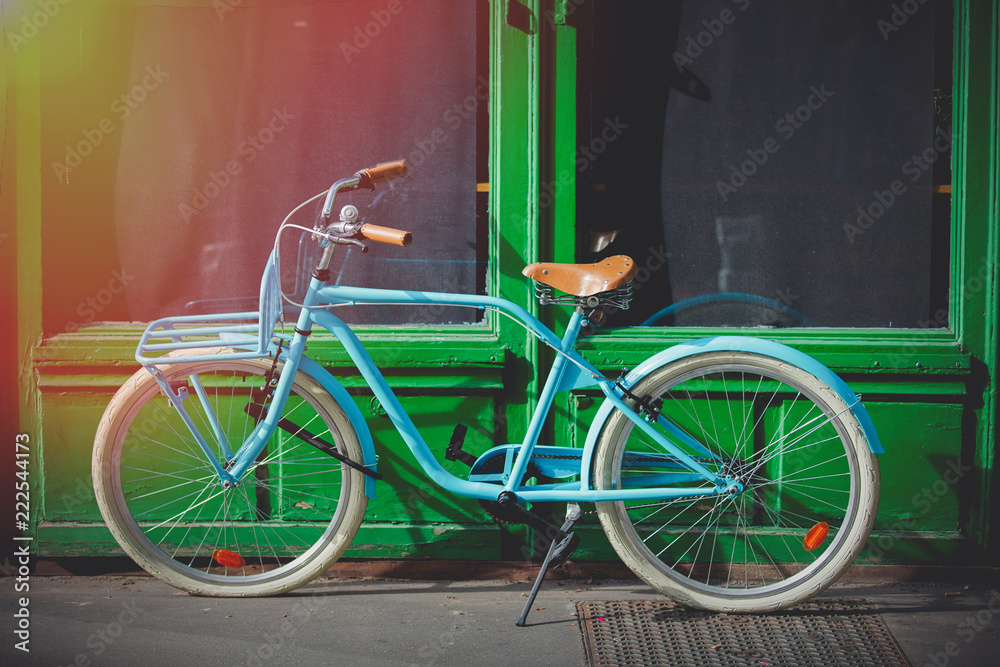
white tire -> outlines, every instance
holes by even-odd
[[[95,440],[92,468],[96,498],[107,526],[124,551],[152,575],[173,586],[195,594],[217,596],[267,596],[291,591],[321,574],[342,555],[355,536],[367,506],[363,475],[283,429],[275,432],[262,455],[235,487],[225,490],[193,437],[148,371],[140,369],[116,392],[101,419]],[[258,396],[272,362],[262,359],[161,364],[160,368],[171,383],[187,383],[191,393],[183,406],[219,459],[225,460],[216,433],[221,432],[235,451],[254,429],[256,421],[242,409]],[[299,371],[282,416],[331,445],[354,461],[362,462],[362,451],[355,432],[343,410],[315,380]],[[174,353],[170,356],[226,352],[222,349],[201,349]],[[210,410],[195,392],[195,376],[203,388]],[[213,428],[209,414],[216,415],[218,427]]]
[[[687,606],[723,612],[763,612],[789,607],[812,597],[836,581],[855,560],[868,539],[875,518],[879,492],[878,463],[856,418],[841,397],[828,385],[802,369],[769,357],[748,352],[722,351],[688,356],[655,369],[631,387],[632,394],[652,400],[662,399],[662,414],[704,446],[701,451],[689,446],[682,449],[715,473],[721,471],[743,485],[743,493],[657,500],[597,503],[598,514],[609,540],[626,565],[655,590]],[[619,411],[613,412],[605,422],[595,453],[594,485],[600,489],[665,485],[665,479],[690,489],[705,489],[705,481],[675,477],[688,471],[669,457]]]

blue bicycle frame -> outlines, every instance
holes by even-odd
[[[872,422],[857,396],[834,373],[805,354],[772,341],[738,337],[711,338],[680,345],[655,355],[619,381],[607,378],[574,349],[579,331],[587,323],[581,307],[576,309],[562,339],[524,309],[502,298],[463,294],[330,286],[315,273],[303,300],[293,336],[271,335],[281,301],[277,286],[276,254],[272,254],[261,284],[259,312],[168,318],[151,323],[142,337],[135,357],[152,373],[181,416],[224,486],[236,485],[257,459],[276,429],[298,370],[315,378],[343,408],[358,435],[365,461],[358,463],[375,472],[378,465],[371,436],[362,414],[341,384],[318,364],[304,356],[305,342],[316,324],[333,334],[343,346],[427,475],[438,485],[458,495],[494,501],[503,493],[513,493],[518,500],[530,502],[556,501],[584,502],[661,499],[741,493],[742,485],[734,478],[714,473],[681,448],[713,462],[720,459],[661,414],[655,416],[656,429],[646,416],[626,403],[629,388],[653,368],[684,356],[715,349],[743,350],[771,356],[808,370],[839,393],[864,430],[872,451],[882,453]],[[513,317],[557,353],[522,444],[497,446],[481,456],[466,480],[451,474],[437,461],[354,331],[326,308],[363,304],[431,304],[496,309]],[[216,422],[209,425],[225,459],[221,462],[186,412],[183,402],[192,398],[186,386],[170,387],[158,365],[218,358],[265,358],[279,354],[284,363],[271,403],[251,437],[233,448]],[[616,408],[662,448],[662,454],[644,457],[664,472],[633,478],[634,488],[622,479],[623,488],[594,489],[590,470],[601,427]],[[584,387],[598,387],[606,397],[589,431],[583,449],[536,445],[557,392]],[[218,335],[231,352],[171,358],[148,353],[206,346],[205,341],[184,342],[183,336]],[[535,462],[549,477],[578,479],[526,487],[521,484],[534,453],[558,456],[559,464]],[[336,191],[357,184],[356,178],[335,183],[327,197],[323,215],[328,218]],[[496,456],[504,456],[504,472],[486,474],[478,464]],[[196,377],[191,381],[196,395],[208,414],[213,412]],[[259,324],[203,325],[208,322],[254,320]],[[374,478],[367,475],[365,492],[375,498]],[[328,243],[320,268],[328,266],[333,246]],[[275,338],[288,343],[287,348],[275,347]],[[679,488],[678,484],[699,482],[704,485]],[[149,343],[153,339],[169,339],[168,343]],[[194,328],[176,328],[194,323]]]
[[[740,492],[738,482],[715,475],[659,432],[624,402],[621,391],[573,348],[585,320],[582,312],[575,312],[562,339],[524,309],[504,299],[474,295],[329,286],[314,277],[288,348],[281,356],[285,363],[268,412],[256,431],[237,451],[227,466],[219,462],[182,407],[185,397],[161,383],[169,394],[224,484],[235,484],[252,465],[273,434],[303,356],[307,336],[301,333],[320,325],[340,341],[427,475],[440,486],[459,495],[495,501],[501,491],[510,491],[523,501],[599,501],[663,498]],[[558,352],[521,446],[508,447],[508,471],[501,476],[502,486],[493,481],[473,481],[457,477],[443,468],[434,456],[355,333],[341,319],[327,311],[313,308],[321,304],[432,304],[500,309],[522,321],[532,332]],[[676,477],[664,476],[664,486],[638,489],[594,490],[586,481],[590,475],[581,475],[581,481],[528,487],[517,484],[523,477],[555,396],[559,391],[588,386],[598,386],[613,406],[622,411],[664,448],[665,455],[694,474],[678,473]],[[714,456],[662,416],[658,422],[675,439],[707,457]],[[666,484],[701,478],[711,485],[701,489],[677,489]],[[590,461],[581,449],[545,447],[549,454],[556,448]],[[366,424],[354,421],[361,413],[349,415],[357,432],[368,432]],[[209,329],[184,329],[183,335],[209,333]],[[242,358],[266,356],[250,351],[238,354]],[[239,338],[230,338],[234,348],[242,348]],[[183,323],[188,318],[173,318],[169,323]],[[161,320],[150,326],[162,327],[169,321]],[[163,360],[144,357],[146,364]],[[190,362],[191,356],[177,359]],[[147,343],[139,349],[151,350]]]

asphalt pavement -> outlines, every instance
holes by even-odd
[[[7,576],[0,580],[0,610],[8,627],[0,653],[2,665],[143,665],[309,665],[408,666],[413,665],[584,666],[588,663],[576,610],[579,601],[661,599],[641,582],[630,580],[573,579],[547,580],[524,628],[514,627],[531,585],[526,579],[449,579],[321,578],[291,594],[274,598],[226,599],[190,596],[147,576],[133,573],[88,575],[44,574],[36,571],[28,577]],[[941,667],[966,665],[989,666],[1000,664],[1000,594],[994,571],[976,571],[949,582],[850,582],[834,585],[823,595],[873,600],[883,619],[912,665]],[[453,574],[457,578],[466,571],[457,563]]]

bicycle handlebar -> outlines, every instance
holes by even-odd
[[[366,223],[362,225],[359,234],[368,240],[406,247],[412,242],[412,236],[411,232],[392,228],[374,225]]]
[[[371,184],[375,184],[396,178],[404,177],[407,173],[407,168],[404,160],[393,162],[381,163],[373,167],[361,170],[355,174],[362,180],[362,184],[366,180]]]
[[[320,230],[324,225],[323,221],[329,219],[336,194],[342,190],[349,191],[358,188],[374,189],[375,184],[405,176],[408,171],[404,160],[394,162],[382,163],[370,168],[357,171],[353,178],[343,179],[333,184],[327,193],[322,211],[317,221],[316,229]],[[355,207],[353,215],[349,218],[341,218],[341,222],[332,224],[328,229],[340,234],[351,234],[373,241],[405,247],[412,243],[412,234],[408,231],[362,223],[356,223],[357,211]]]

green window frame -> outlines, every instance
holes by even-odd
[[[1000,157],[996,120],[1000,114],[1000,27],[1000,4],[995,0],[956,0],[954,23],[954,134],[949,313],[948,329],[798,329],[624,328],[607,330],[581,344],[588,359],[609,374],[630,367],[656,351],[689,339],[717,335],[764,336],[806,351],[843,376],[867,400],[954,402],[964,405],[963,456],[976,470],[976,489],[966,492],[960,528],[983,547],[989,545],[990,495],[996,479],[995,456],[997,399],[998,257],[998,164]],[[573,262],[577,233],[574,223],[576,182],[575,33],[565,20],[579,2],[557,0],[544,12],[553,28],[544,68],[552,83],[548,96],[551,125],[543,150],[548,159],[542,166],[542,182],[557,186],[543,190],[553,200],[541,225],[543,260]]]
[[[955,0],[954,137],[950,283],[963,291],[950,300],[948,330],[880,330],[804,329],[738,333],[770,337],[808,352],[844,376],[866,400],[914,400],[962,406],[962,459],[976,470],[964,495],[960,529],[981,547],[996,550],[995,505],[997,419],[998,289],[996,270],[1000,241],[1000,0]],[[488,245],[487,293],[511,299],[557,328],[569,319],[565,309],[539,309],[521,268],[534,261],[573,261],[576,237],[574,183],[547,189],[565,173],[574,174],[576,133],[575,34],[564,19],[581,0],[489,0],[490,50]],[[17,327],[4,326],[0,358],[0,410],[8,443],[15,432],[41,434],[47,426],[41,403],[42,390],[106,396],[136,369],[132,356],[140,328],[133,325],[89,327],[42,339],[42,180],[48,169],[39,155],[42,69],[37,41],[30,40],[9,57],[8,104],[2,109],[8,140],[3,163],[2,217],[17,226],[0,234],[0,284],[5,293],[0,319]],[[476,325],[414,329],[363,328],[360,333],[375,355],[385,353],[390,382],[417,394],[442,388],[495,394],[506,441],[515,442],[524,431],[551,352],[509,319],[500,317]],[[634,329],[609,330],[581,343],[587,357],[610,374],[678,341],[734,330]],[[587,396],[570,395],[554,412],[549,434],[554,441],[574,440],[574,418],[586,408]],[[339,345],[317,336],[311,351],[324,365],[341,367],[347,359]],[[174,0],[179,6],[212,5],[211,0]],[[34,490],[45,486],[42,468],[32,480]],[[73,453],[89,461],[89,442]],[[46,497],[39,492],[37,509],[44,517]],[[550,206],[538,205],[543,192],[552,197]]]

